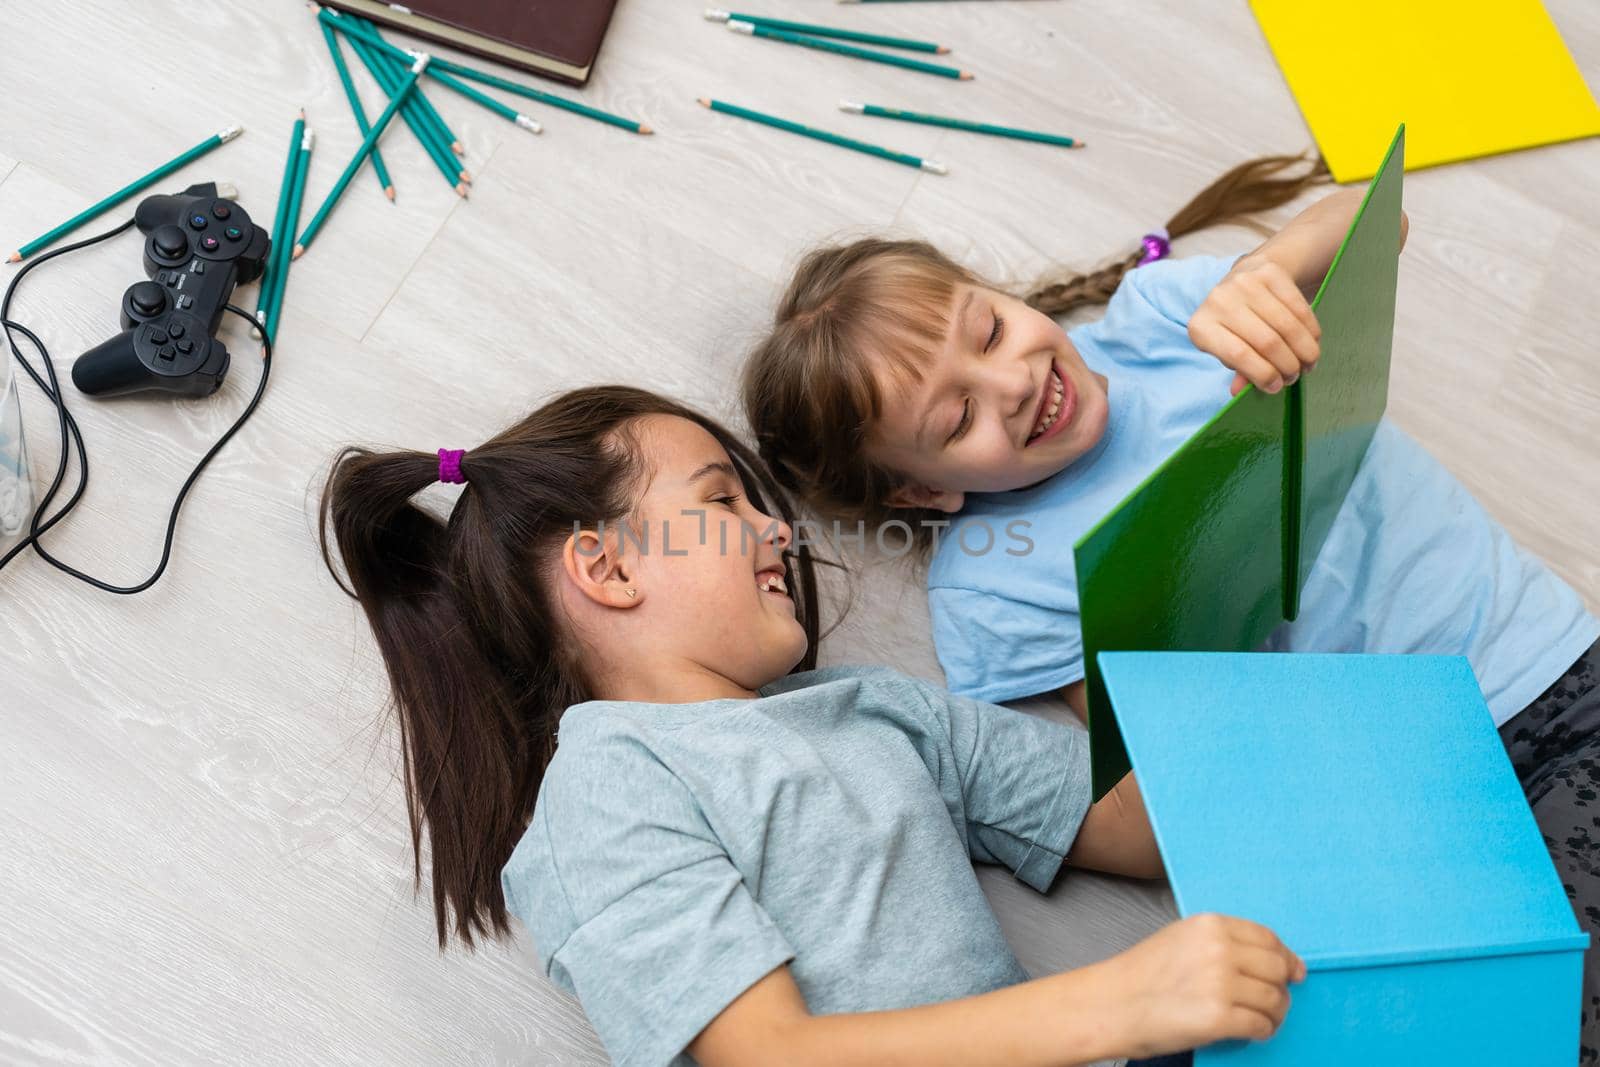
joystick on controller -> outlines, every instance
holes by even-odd
[[[231,362],[226,348],[214,335],[235,285],[260,277],[270,249],[270,238],[238,205],[220,197],[214,182],[190,187],[180,194],[151,196],[136,209],[136,225],[146,236],[143,263],[150,280],[132,284],[121,300],[121,333],[83,354],[72,367],[72,379],[79,390],[92,396],[111,396],[153,389],[191,396],[207,396],[220,388]]]

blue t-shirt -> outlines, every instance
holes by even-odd
[[[1052,691],[1085,677],[1073,545],[1228,401],[1233,372],[1189,342],[1186,326],[1193,312],[1233,265],[1234,257],[1160,261],[1130,272],[1112,296],[1103,319],[1068,333],[1087,365],[1109,380],[1109,419],[1104,436],[1089,453],[1041,484],[1011,492],[968,495],[966,506],[941,540],[927,575],[934,641],[951,690],[995,702]],[[1512,539],[1444,468],[1397,426],[1383,420],[1306,581],[1298,620],[1280,625],[1265,646],[1275,651],[1453,654],[1468,657],[1498,726],[1516,714],[1560,676],[1600,634],[1576,593]]]
[[[690,1064],[683,1050],[711,1020],[753,983],[786,961],[813,1014],[889,1010],[974,995],[1026,980],[978,884],[972,862],[1002,863],[1040,892],[1054,880],[1089,805],[1088,745],[1080,728],[961,697],[884,669],[839,667],[793,675],[762,688],[760,698],[674,705],[591,701],[566,710],[529,826],[500,875],[507,908],[525,924],[548,975],[577,996],[615,1063],[622,1067]]]

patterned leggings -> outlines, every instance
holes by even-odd
[[[1600,1066],[1600,642],[1596,643],[1533,703],[1502,726],[1501,735],[1579,923],[1592,936],[1584,967],[1579,1064]]]

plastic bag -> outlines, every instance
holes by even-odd
[[[28,523],[32,507],[32,487],[24,440],[20,403],[18,397],[15,365],[7,359],[0,377],[0,548],[14,542]]]

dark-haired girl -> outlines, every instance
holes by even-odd
[[[506,934],[512,914],[526,926],[549,977],[576,995],[617,1064],[1062,1065],[1173,1052],[1223,1038],[1266,1038],[1280,1024],[1304,965],[1264,927],[1216,915],[1186,919],[1100,964],[1031,981],[1015,960],[978,885],[972,863],[1002,863],[1043,892],[1064,863],[1148,877],[1161,869],[1133,780],[1091,807],[1084,734],[1062,724],[957,696],[884,669],[815,666],[818,610],[810,555],[791,543],[788,502],[748,451],[713,421],[638,389],[592,388],[565,394],[470,452],[345,453],[333,471],[323,499],[324,554],[337,558],[377,637],[399,711],[414,845],[428,835],[439,941]],[[412,499],[436,480],[465,483],[445,522]]]

